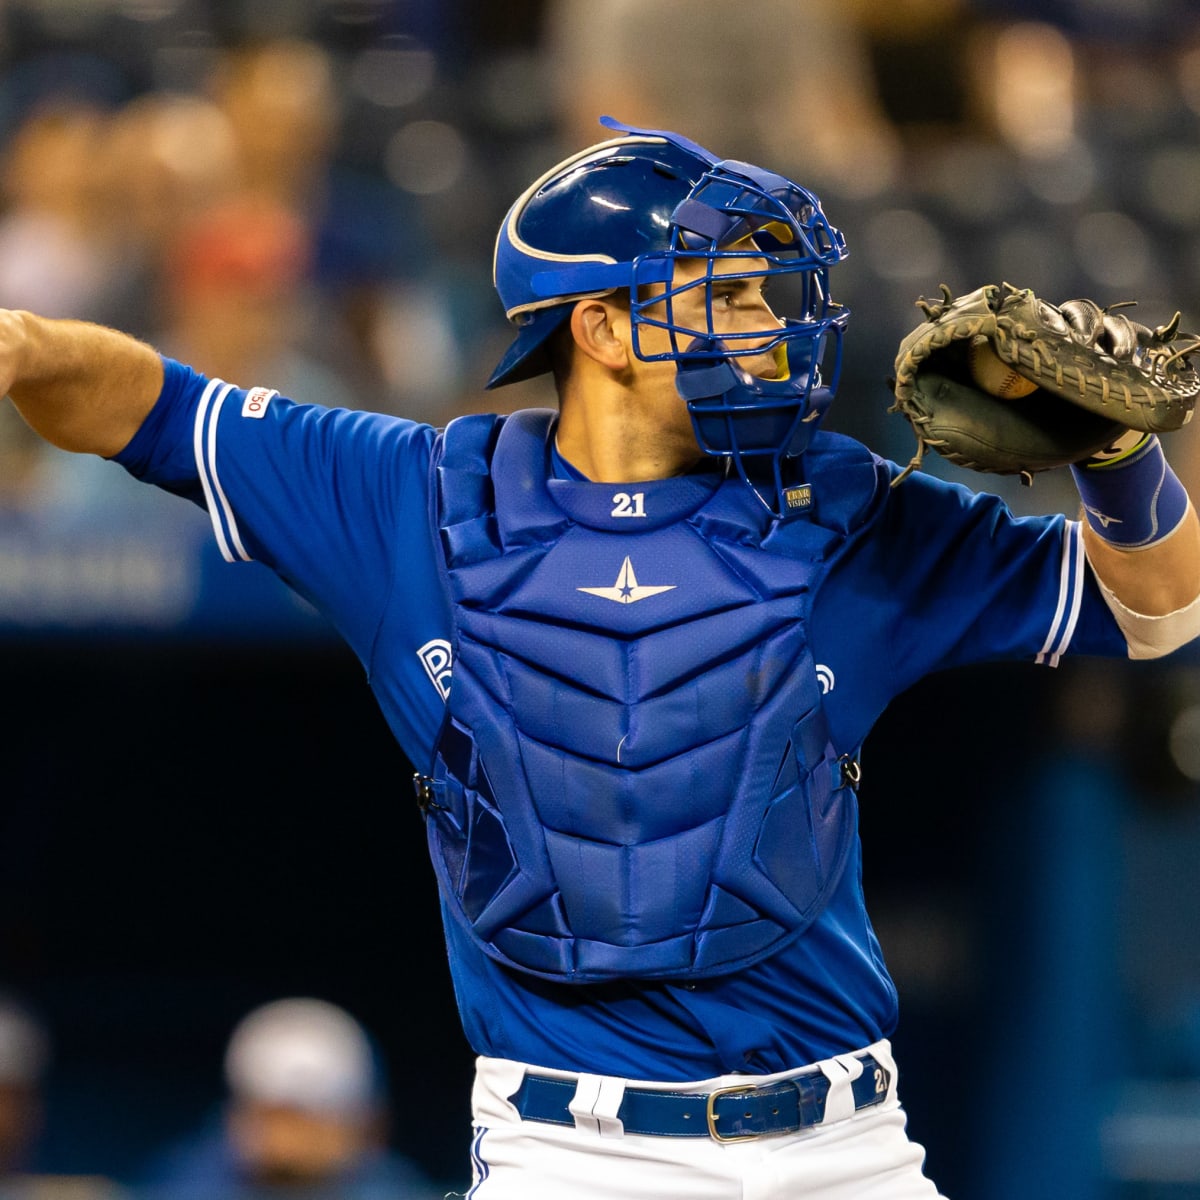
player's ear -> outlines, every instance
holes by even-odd
[[[595,298],[576,302],[570,320],[571,333],[579,352],[598,364],[610,370],[621,371],[627,367],[631,357],[629,316],[625,308],[605,298]]]

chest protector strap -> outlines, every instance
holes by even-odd
[[[434,455],[433,513],[454,612],[454,659],[448,711],[425,795],[430,852],[448,907],[488,954],[511,967],[558,981],[591,982],[626,977],[688,980],[727,973],[773,953],[801,933],[821,912],[843,872],[857,833],[856,803],[830,738],[807,634],[812,596],[880,489],[880,475],[866,451],[845,439],[823,442],[831,502],[821,507],[822,475],[812,478],[815,516],[774,522],[745,485],[710,474],[624,486],[549,478],[553,413],[527,412],[508,417],[467,416],[449,424]]]

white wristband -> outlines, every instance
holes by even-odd
[[[1097,580],[1104,598],[1126,640],[1129,659],[1152,659],[1167,655],[1200,635],[1200,595],[1187,605],[1170,613],[1155,616],[1138,613],[1125,606],[1097,575]]]

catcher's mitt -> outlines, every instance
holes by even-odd
[[[1200,378],[1187,356],[1200,349],[1200,337],[1178,335],[1179,313],[1166,325],[1151,329],[1119,313],[1088,300],[1070,300],[1056,307],[1008,284],[988,285],[956,298],[943,283],[941,301],[917,300],[927,318],[902,340],[895,363],[893,412],[904,414],[917,434],[918,450],[896,483],[918,467],[928,446],[956,464],[982,472],[1019,475],[1029,484],[1034,473],[1086,459],[1106,447],[1129,428],[1152,432],[1175,431],[1190,419],[1200,388]],[[976,367],[982,355],[1010,382],[1030,381],[1012,390],[997,386]]]

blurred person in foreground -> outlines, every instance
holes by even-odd
[[[52,1174],[43,1169],[41,1150],[47,1124],[46,1089],[52,1047],[49,1030],[42,1016],[23,1000],[12,994],[0,994],[0,1200],[117,1200],[127,1194],[118,1184],[101,1176]]]
[[[198,1134],[169,1149],[149,1171],[141,1193],[148,1200],[301,1200],[431,1200],[442,1195],[416,1163],[386,1148],[389,1104],[376,1049],[361,1024],[343,1009],[317,998],[287,998],[256,1008],[237,1025],[228,1044],[223,1066],[228,1096],[220,1115]]]
[[[0,1179],[7,1180],[33,1168],[44,1122],[44,1086],[49,1057],[49,1037],[42,1021],[23,1003],[8,995],[0,995]]]

